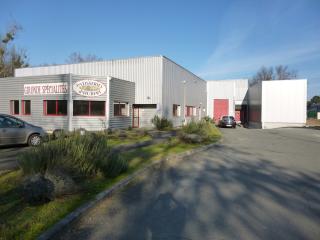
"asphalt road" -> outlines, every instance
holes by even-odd
[[[22,145],[16,145],[18,146],[13,146],[5,147],[1,146],[0,149],[0,173],[3,171],[10,170],[18,167],[17,160],[17,158],[18,154],[24,152],[27,148],[26,146]]]
[[[223,129],[224,138],[221,144],[206,151],[181,159],[170,161],[150,171],[125,188],[115,194],[110,198],[103,201],[67,229],[57,239],[198,239],[320,239],[320,131],[308,129],[289,129],[267,130],[241,129]]]

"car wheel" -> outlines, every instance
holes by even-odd
[[[42,141],[41,137],[37,134],[34,134],[30,136],[28,140],[28,145],[31,146],[37,146],[41,144],[42,142]]]

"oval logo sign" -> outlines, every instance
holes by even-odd
[[[73,90],[78,94],[84,96],[90,97],[99,96],[105,93],[106,91],[106,86],[100,82],[93,80],[83,80],[76,82],[73,86]]]

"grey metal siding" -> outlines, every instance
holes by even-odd
[[[249,86],[249,90],[248,94],[249,98],[249,109],[248,107],[249,113],[249,126],[252,127],[261,128],[261,119],[262,99],[262,83],[260,82]]]
[[[72,119],[72,125],[74,130],[76,129],[83,128],[89,131],[98,131],[106,129],[107,125],[107,115],[103,116],[73,116]],[[106,107],[106,114],[108,110],[107,105],[107,98],[108,94],[107,91],[103,94],[99,96],[92,97],[88,97],[80,95],[79,95],[74,91],[72,89],[72,96],[73,100],[100,101],[105,101]],[[72,85],[77,82],[83,80],[95,80],[105,85],[107,89],[108,82],[108,78],[106,77],[87,76],[85,75],[73,75],[72,73]]]
[[[185,88],[185,105],[189,106],[193,106],[197,108],[197,116],[193,119],[198,119],[202,117],[206,116],[207,101],[206,86],[206,81],[198,77],[177,64],[168,59],[164,57],[163,60],[163,89],[162,93],[163,97],[162,114],[173,121],[174,126],[178,126],[181,125],[184,118],[184,86],[183,81],[186,81]],[[173,104],[177,104],[181,106],[181,115],[178,117],[173,117]],[[201,107],[201,116],[199,116],[199,107]],[[187,117],[187,121],[191,121],[191,117]]]
[[[17,115],[17,117],[22,119],[35,125],[42,126],[46,130],[53,130],[57,128],[67,129],[68,125],[68,120],[67,116],[48,116],[44,115],[43,110],[43,100],[68,100],[68,94],[62,95],[57,95],[35,96],[24,96],[24,84],[47,83],[60,83],[68,81],[69,75],[55,75],[53,76],[34,76],[30,77],[8,78],[0,78],[0,113],[10,114],[10,109],[9,100],[19,100],[20,110],[20,115]],[[21,100],[31,100],[31,115],[21,115]]]
[[[135,101],[135,83],[127,81],[116,79],[114,79],[114,78],[110,80],[110,86],[109,107],[109,128],[127,128],[132,125],[132,105]],[[122,116],[120,117],[114,116],[114,105],[113,107],[114,102],[127,102],[129,105],[129,116]]]
[[[110,76],[129,81],[137,83],[136,84],[135,100],[137,104],[160,104],[162,101],[162,56],[154,56],[152,57],[143,57],[127,59],[112,60],[108,61],[92,62],[62,65],[27,68],[15,69],[15,77],[26,76],[46,75],[55,74],[65,74],[70,73],[79,75]]]

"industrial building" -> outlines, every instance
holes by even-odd
[[[269,128],[291,126],[305,126],[306,119],[307,80],[297,80],[263,81],[250,86],[248,79],[242,79],[206,81],[164,56],[154,56],[102,61],[15,69],[15,77],[11,78],[0,79],[0,112],[14,115],[33,124],[41,126],[48,131],[56,129],[65,129],[71,131],[75,129],[84,128],[88,130],[100,130],[108,128],[152,127],[151,119],[156,115],[170,119],[174,126],[180,126],[192,120],[199,120],[205,116],[209,116],[218,121],[222,116],[229,115],[234,116],[237,122],[250,127]]]
[[[125,59],[47,66],[16,69],[14,78],[0,79],[0,112],[15,115],[34,124],[39,125],[49,131],[59,128],[70,130],[76,129],[81,127],[90,130],[100,130],[104,128],[147,127],[152,127],[151,120],[154,115],[162,116],[170,119],[174,126],[180,126],[185,122],[200,119],[206,115],[206,82],[194,74],[164,56],[154,56]],[[55,92],[54,88],[63,89],[65,92]],[[90,112],[98,107],[99,114]],[[97,88],[104,89],[104,92],[96,93]],[[55,109],[48,113],[48,107]]]
[[[229,115],[230,116],[234,116],[236,121],[243,124],[247,122],[248,108],[248,79],[234,79],[230,80],[211,80],[207,81],[207,110],[208,116],[212,117],[217,122],[223,116]]]

